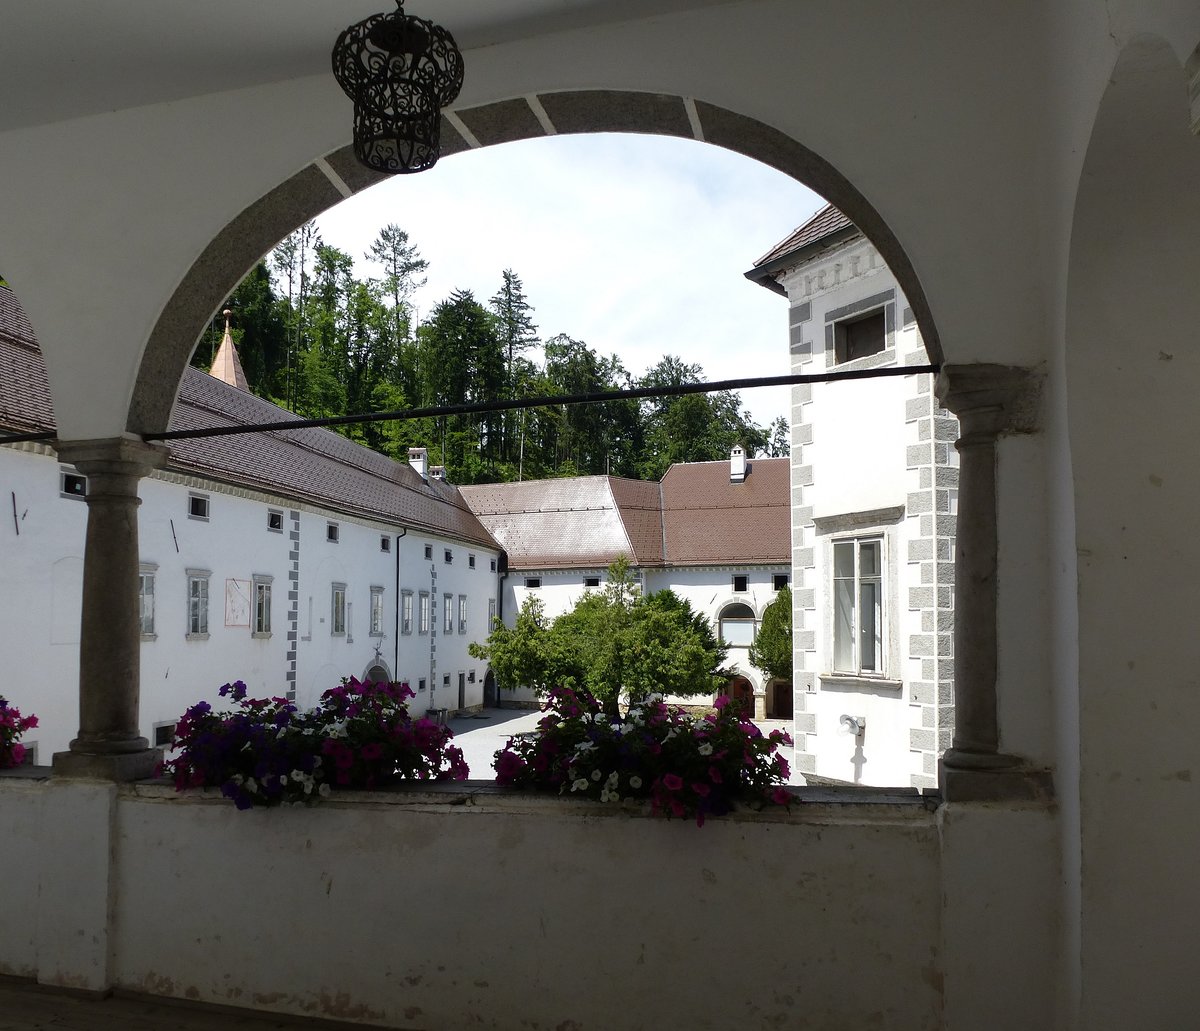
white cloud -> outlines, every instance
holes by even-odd
[[[601,134],[541,138],[450,156],[429,171],[388,181],[338,206],[317,219],[323,238],[360,260],[360,275],[369,270],[363,256],[380,228],[391,221],[407,231],[429,263],[428,284],[415,298],[421,316],[456,289],[469,289],[484,303],[498,290],[503,269],[510,266],[521,278],[543,338],[564,332],[606,355],[615,352],[635,375],[669,352],[702,366],[708,379],[787,374],[786,300],[743,279],[753,262],[821,205],[821,199],[794,180],[748,158],[693,141],[659,137]],[[742,392],[743,403],[762,424],[787,411],[787,387]]]

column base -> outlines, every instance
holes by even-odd
[[[1048,804],[1054,801],[1053,775],[1049,769],[1036,769],[1023,765],[1018,757],[993,755],[992,759],[1005,759],[1008,763],[970,766],[956,761],[963,755],[952,749],[947,751],[939,763],[939,790],[944,802],[1032,802]]]
[[[94,780],[113,782],[127,782],[153,778],[163,758],[163,750],[158,748],[148,748],[133,752],[105,754],[92,754],[70,751],[54,753],[52,762],[54,778]]]

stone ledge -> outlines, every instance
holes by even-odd
[[[939,767],[939,788],[943,801],[949,804],[967,802],[1030,804],[1049,806],[1056,802],[1052,773],[1047,769],[1035,769],[1019,766],[989,769],[985,768],[971,769],[946,766],[944,760]]]

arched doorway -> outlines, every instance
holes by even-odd
[[[363,675],[362,679],[364,682],[379,683],[384,683],[391,682],[391,675],[385,664],[379,661],[375,661],[367,670]]]
[[[744,676],[735,676],[721,689],[721,695],[732,699],[733,703],[740,706],[747,718],[753,718],[755,714],[754,685]]]
[[[500,702],[496,678],[494,672],[490,669],[488,669],[484,678],[483,689],[484,707],[500,707]]]

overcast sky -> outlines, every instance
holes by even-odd
[[[564,332],[604,355],[615,353],[636,376],[667,352],[702,366],[707,379],[787,374],[786,299],[744,279],[754,262],[824,203],[801,184],[759,163],[711,145],[665,137],[599,134],[549,137],[495,146],[447,157],[426,173],[396,177],[339,205],[318,219],[322,239],[357,258],[359,275],[381,275],[364,255],[382,226],[392,221],[407,231],[429,263],[428,284],[414,297],[420,319],[455,289],[469,289],[484,305],[499,290],[503,270],[510,266],[521,278],[542,339]],[[741,391],[743,405],[761,425],[787,412],[787,387]]]

